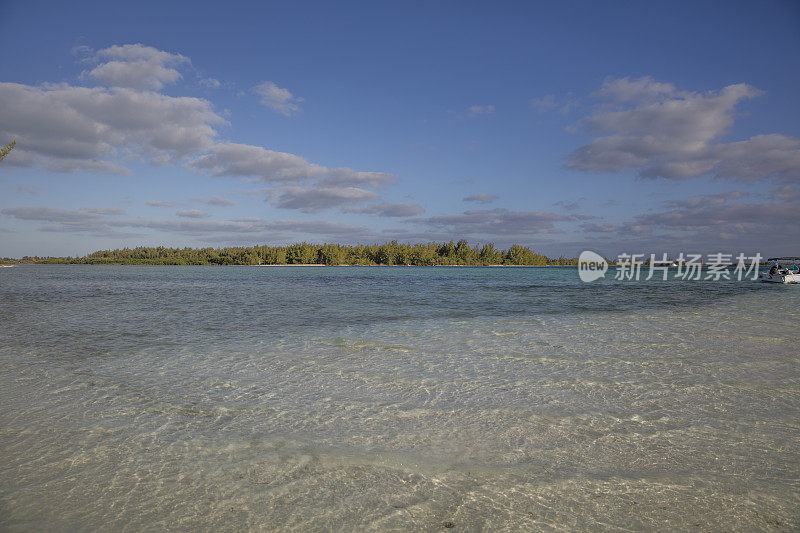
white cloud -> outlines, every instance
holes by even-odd
[[[636,170],[640,176],[650,178],[685,179],[706,175],[744,181],[757,181],[774,177],[784,181],[800,181],[800,139],[783,135],[760,135],[744,141],[726,143],[721,140],[733,123],[736,106],[744,100],[760,95],[760,91],[746,84],[730,85],[717,92],[698,93],[679,91],[671,84],[657,82],[648,77],[634,80],[625,79],[607,79],[596,95],[613,103],[585,119],[587,131],[599,135],[588,144],[577,149],[567,159],[567,167],[582,170],[605,172]]]
[[[686,208],[711,207],[728,203],[731,200],[744,198],[750,196],[745,191],[735,190],[725,193],[709,194],[677,200],[667,202],[666,205],[673,207]]]
[[[791,251],[783,251],[788,243],[800,242],[800,197],[776,196],[775,200],[759,203],[741,201],[751,195],[740,190],[722,193],[703,195],[682,200],[665,202],[664,209],[638,214],[619,224],[604,223],[600,224],[588,223],[581,226],[586,232],[608,235],[610,242],[627,243],[628,251],[665,252],[667,247],[686,252],[717,251],[753,253],[757,251],[787,253]],[[789,192],[786,186],[779,191]]]
[[[17,141],[16,149],[4,160],[7,164],[21,166],[39,165],[51,171],[64,172],[87,171],[102,173],[130,174],[125,160],[143,160],[153,165],[182,164],[195,171],[218,176],[253,177],[260,181],[293,184],[314,181],[312,189],[287,188],[277,196],[278,205],[311,211],[377,199],[377,194],[362,187],[382,188],[394,182],[396,175],[379,172],[360,171],[345,167],[331,168],[312,163],[300,156],[246,144],[217,141],[217,127],[227,123],[206,99],[168,96],[154,91],[180,78],[179,66],[190,64],[188,58],[139,44],[112,46],[90,55],[90,59],[101,63],[85,75],[113,85],[109,87],[79,87],[66,84],[46,84],[34,86],[0,82],[0,142]],[[298,99],[269,81],[256,87],[265,104],[285,113],[296,111]],[[210,205],[232,205],[232,201],[222,198],[212,198],[205,201]],[[151,201],[147,205],[167,207],[178,203]],[[200,81],[214,86],[216,81],[208,78]],[[75,53],[91,53],[90,49],[80,48]]]
[[[152,229],[176,233],[181,233],[195,235],[206,235],[212,233],[251,233],[263,231],[264,227],[264,221],[251,222],[196,220],[149,220],[138,219],[132,220],[107,221],[108,225],[116,227],[128,227]]]
[[[108,216],[116,216],[125,214],[125,210],[118,208],[86,208],[75,210],[70,210],[47,207],[14,207],[1,210],[0,214],[26,221],[35,221],[56,223],[54,225],[41,227],[39,231],[55,232],[91,233],[97,236],[121,236],[108,226],[107,221],[111,220]]]
[[[332,236],[345,236],[368,235],[372,233],[365,227],[349,225],[336,222],[322,221],[304,221],[280,220],[264,223],[265,229],[273,231],[282,231],[292,233],[305,233]]]
[[[5,159],[8,164],[23,166],[41,164],[52,171],[67,172],[86,170],[103,173],[129,174],[129,170],[115,161],[124,156],[145,158],[154,164],[176,163],[189,159],[187,166],[196,171],[219,176],[255,177],[262,181],[276,182],[321,179],[326,186],[361,186],[382,187],[395,182],[396,176],[387,173],[358,171],[345,167],[332,169],[312,163],[297,155],[240,143],[215,143],[215,126],[226,122],[206,100],[192,97],[176,97],[121,88],[90,88],[61,85],[30,86],[12,83],[0,83],[0,108],[6,110],[0,116],[0,143],[17,139],[17,148]]]
[[[186,204],[184,202],[176,201],[160,201],[152,200],[146,202],[146,205],[154,207],[173,207]]]
[[[615,224],[607,223],[586,223],[581,225],[584,231],[592,233],[611,233],[616,232],[620,230],[620,226]]]
[[[115,207],[109,207],[107,208],[84,208],[83,211],[93,214],[100,215],[113,215],[113,216],[126,214],[126,211],[124,209]]]
[[[476,194],[473,194],[463,198],[463,201],[468,202],[474,202],[479,203],[486,204],[490,203],[499,198],[497,195],[485,193],[480,193]]]
[[[552,94],[547,94],[540,97],[535,97],[530,100],[531,104],[536,111],[541,114],[550,111],[556,111],[563,114],[567,113],[573,108],[578,106],[579,102],[568,94],[566,100],[560,101]]]
[[[203,78],[198,81],[199,84],[211,89],[216,89],[221,86],[221,82],[214,78]]]
[[[455,234],[468,236],[483,235],[520,235],[558,233],[559,229],[554,226],[556,222],[569,221],[571,217],[561,214],[546,212],[520,212],[497,208],[490,210],[470,210],[458,215],[446,215],[414,220],[419,223]]]
[[[300,156],[287,153],[269,150],[262,147],[244,144],[232,143],[220,143],[211,147],[207,153],[190,162],[188,166],[196,171],[207,172],[215,176],[231,176],[256,177],[262,181],[276,182],[305,180],[321,177],[328,171],[325,167],[310,163]]]
[[[535,97],[531,99],[531,104],[538,112],[542,113],[558,107],[558,105],[556,102],[555,96],[551,94],[549,94],[539,97]]]
[[[303,189],[295,187],[291,187],[283,190],[267,199],[274,205],[280,208],[286,208],[297,209],[303,212],[312,213],[334,207],[365,202],[379,198],[376,192],[354,187],[323,187]]]
[[[324,185],[337,186],[367,186],[375,188],[382,188],[392,184],[396,181],[397,176],[392,174],[378,172],[356,171],[352,169],[343,167],[327,170],[325,178],[320,182]]]
[[[424,212],[424,208],[418,204],[410,203],[383,203],[362,207],[346,207],[341,210],[346,213],[363,214],[371,214],[383,217],[409,217],[418,215]]]
[[[113,45],[97,52],[96,57],[100,64],[85,74],[112,87],[123,87],[140,90],[160,90],[164,85],[178,81],[182,76],[177,69],[181,66],[189,63],[189,59],[179,54],[174,54],[139,44]]]
[[[645,103],[656,102],[664,98],[685,97],[692,95],[687,92],[679,92],[673,84],[658,82],[648,76],[636,79],[606,77],[600,89],[592,95],[596,97],[617,102],[634,102]]]
[[[75,210],[69,210],[46,207],[13,207],[1,210],[0,214],[27,221],[52,222],[58,225],[40,227],[39,231],[67,233],[89,233],[100,236],[142,236],[134,233],[120,233],[116,228],[148,229],[186,235],[195,235],[207,238],[213,234],[223,234],[235,239],[235,235],[248,236],[247,240],[252,240],[255,234],[265,234],[260,236],[268,239],[271,235],[264,232],[280,232],[299,235],[308,234],[330,237],[361,238],[375,235],[366,228],[329,221],[266,220],[258,218],[245,218],[220,221],[189,219],[156,220],[138,219],[126,220],[111,217],[125,212],[117,208],[99,208]]]
[[[45,207],[14,207],[3,209],[0,213],[22,220],[33,220],[55,222],[80,222],[97,219],[101,216],[97,214],[84,211],[68,210]]]
[[[303,158],[292,154],[274,151],[257,146],[234,143],[220,143],[211,147],[207,153],[190,162],[188,166],[196,171],[210,173],[215,176],[229,176],[256,177],[259,181],[274,182],[294,182],[317,179],[321,179],[320,184],[324,186],[340,187],[353,186],[369,186],[378,188],[395,182],[396,176],[387,173],[358,171],[348,168],[337,168],[331,169],[309,162]]]
[[[185,210],[179,210],[175,213],[178,217],[199,219],[200,218],[207,218],[211,216],[210,214],[196,209],[189,209]]]
[[[90,60],[94,55],[94,49],[86,45],[77,45],[72,47],[70,51],[73,56],[79,58],[83,61]]]
[[[561,208],[568,211],[573,211],[579,209],[580,205],[579,205],[578,201],[556,201],[553,205]]]
[[[218,196],[213,196],[209,198],[192,198],[192,200],[204,203],[210,205],[225,207],[226,206],[231,206],[235,205],[235,202],[229,199]]]
[[[800,181],[800,139],[784,135],[772,134],[755,136],[745,141],[735,142],[718,147],[720,161],[716,169],[716,175],[721,178],[729,178],[749,182],[758,181],[766,177],[775,176],[784,181]]]
[[[5,161],[10,164],[26,165],[41,164],[52,171],[67,172],[86,170],[104,173],[129,173],[128,169],[110,160],[128,155],[147,158],[156,165],[178,160],[211,146],[215,132],[214,125],[226,122],[213,111],[210,103],[202,99],[187,97],[172,97],[150,92],[139,92],[122,88],[116,89],[75,87],[67,85],[30,86],[13,83],[0,83],[0,107],[4,110],[0,117],[0,143],[11,138],[17,140],[17,147]]]
[[[468,114],[472,117],[489,115],[494,114],[495,110],[495,105],[473,105],[468,108]]]
[[[771,191],[771,197],[775,199],[784,200],[795,200],[800,201],[800,186],[789,184],[778,188]]]
[[[298,104],[304,100],[295,96],[287,89],[278,87],[276,84],[270,81],[265,81],[256,86],[251,90],[259,96],[259,102],[263,105],[285,116],[290,116],[299,111],[300,109]]]

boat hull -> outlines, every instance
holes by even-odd
[[[793,284],[800,284],[800,274],[780,274],[780,273],[771,275],[768,273],[763,273],[761,276],[761,281],[766,282],[772,283]]]

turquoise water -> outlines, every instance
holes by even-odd
[[[580,282],[575,268],[189,267],[24,266],[0,270],[0,528],[14,530],[178,529],[437,530],[452,524],[458,529],[624,529],[797,530],[800,526],[800,354],[800,288],[753,282]]]

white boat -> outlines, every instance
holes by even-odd
[[[767,259],[770,267],[766,272],[761,272],[761,281],[765,282],[789,284],[800,284],[800,257],[777,257]]]

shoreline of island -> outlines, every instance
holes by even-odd
[[[430,268],[577,268],[577,265],[506,265],[502,264],[480,265],[461,265],[457,264],[421,265],[397,264],[392,265],[378,264],[344,264],[330,265],[317,263],[301,264],[198,264],[181,264],[165,263],[161,264],[151,263],[88,263],[66,262],[45,262],[23,262],[14,264],[0,265],[0,267],[37,266],[90,266],[94,267],[115,266],[160,267],[254,267],[320,267],[337,268],[341,267],[368,268],[409,268],[413,267]]]
[[[465,239],[440,243],[433,242],[409,244],[394,241],[377,244],[361,244],[349,245],[332,243],[312,244],[305,242],[279,246],[258,245],[223,248],[140,247],[98,251],[82,256],[25,256],[21,258],[0,257],[0,261],[7,264],[103,264],[126,265],[215,265],[238,266],[470,266],[474,267],[493,266],[577,266],[578,258],[561,256],[552,258],[519,244],[513,244],[506,249],[498,248],[492,243],[470,245]]]

